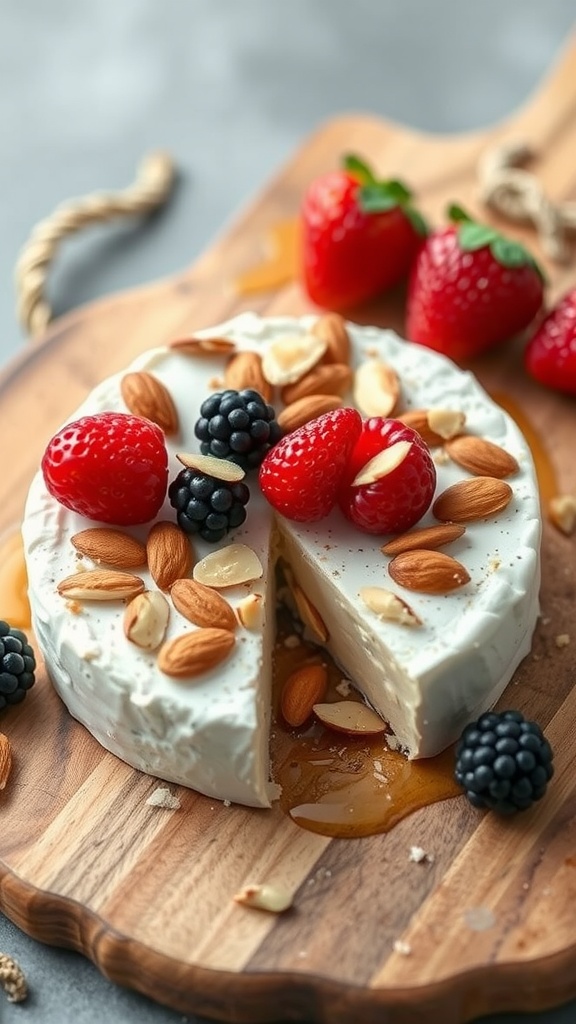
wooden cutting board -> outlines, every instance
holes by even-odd
[[[412,1024],[429,1021],[457,1024],[488,1011],[544,1008],[576,995],[576,637],[573,608],[576,543],[545,524],[542,614],[533,649],[511,684],[503,703],[519,707],[542,722],[556,751],[556,775],[546,799],[530,813],[504,823],[473,811],[462,796],[418,811],[384,835],[360,839],[331,839],[302,830],[283,814],[226,807],[180,789],[180,810],[155,809],[145,802],[157,784],[106,753],[64,711],[43,675],[25,703],[1,717],[14,749],[15,771],[0,801],[0,907],[34,938],[82,951],[112,980],[136,989],[176,1009],[241,1022],[304,1018],[340,1024]],[[268,229],[296,213],[303,188],[314,175],[335,166],[343,150],[361,152],[383,172],[410,180],[432,221],[439,221],[449,198],[475,209],[479,155],[501,140],[527,140],[538,153],[537,174],[552,199],[576,198],[576,39],[535,97],[510,120],[489,131],[454,137],[427,136],[368,116],[342,116],[323,126],[194,267],[176,278],[85,307],[55,323],[40,346],[26,351],[4,374],[0,395],[3,488],[0,529],[19,522],[27,487],[49,436],[96,382],[148,348],[251,307],[263,313],[300,313],[309,309],[298,283],[243,299],[233,288],[238,275],[260,260]],[[508,394],[529,420],[549,456],[559,490],[576,493],[573,447],[576,430],[576,403],[539,388],[524,377],[517,355],[511,351],[481,360],[474,368],[488,388]],[[280,918],[237,906],[230,897],[247,881],[279,880],[294,890],[294,908]],[[399,296],[363,312],[363,320],[403,327]],[[576,261],[559,270],[546,262],[553,298],[576,280]],[[432,862],[411,863],[408,850],[416,844],[435,856]],[[513,231],[541,255],[532,230]],[[571,643],[559,649],[554,637],[571,633]],[[408,944],[409,956],[394,950],[395,939]]]

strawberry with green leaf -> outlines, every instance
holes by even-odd
[[[376,297],[397,284],[406,277],[427,229],[421,214],[413,207],[411,192],[399,180],[378,180],[365,162],[354,154],[343,158],[342,169],[323,174],[311,183],[304,196],[301,213],[303,256],[303,281],[309,296],[316,305],[334,310],[344,310]]]
[[[530,325],[542,306],[544,287],[543,275],[532,255],[519,243],[505,237],[492,227],[473,221],[458,205],[449,208],[451,224],[432,233],[421,248],[411,272],[407,302],[406,333],[409,339],[440,352],[457,361],[464,361],[510,338]]]

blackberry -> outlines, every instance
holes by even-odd
[[[6,621],[0,620],[0,710],[9,705],[15,705],[24,699],[28,690],[32,687],[35,681],[35,675],[36,663],[33,649],[28,642],[27,637],[22,631],[11,627]]]
[[[246,519],[246,505],[250,496],[249,487],[243,482],[229,482],[218,479],[199,470],[187,468],[182,470],[170,485],[168,491],[170,503],[176,511],[178,525],[187,534],[197,534],[209,542],[218,542],[231,530],[241,525]]]
[[[553,774],[553,752],[539,725],[532,721],[527,721],[520,712],[510,711],[487,713],[465,728],[456,749],[455,779],[465,789],[467,798],[474,807],[492,810],[505,816],[525,810],[542,797]]]
[[[260,465],[266,453],[282,437],[282,431],[275,418],[275,412],[272,406],[266,403],[260,393],[252,389],[236,390],[229,389],[212,394],[200,406],[200,416],[195,425],[195,436],[200,440],[202,454],[215,456],[235,463],[247,471]]]

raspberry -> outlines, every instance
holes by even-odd
[[[265,457],[260,470],[260,486],[266,498],[274,508],[288,519],[304,522],[317,521],[328,514],[336,502],[338,489],[352,450],[360,433],[362,420],[359,413],[353,408],[341,408],[322,415],[289,434],[277,443]]]
[[[215,478],[196,469],[183,469],[169,486],[169,493],[170,504],[177,510],[177,521],[181,529],[188,534],[198,534],[204,539],[210,542],[218,542],[231,530],[241,525],[246,519],[246,505],[250,496],[249,488],[242,482],[229,483]]]
[[[339,496],[340,507],[345,515],[358,529],[375,534],[400,533],[410,528],[424,515],[432,500],[436,483],[436,470],[428,448],[417,432],[396,420],[374,417],[364,422],[362,431],[351,454],[345,477]],[[390,462],[385,455],[374,466],[374,480],[356,486],[354,482],[361,470],[367,470],[371,461],[382,453],[390,453]]]
[[[0,710],[8,706],[20,703],[25,697],[27,692],[34,684],[36,663],[33,648],[29,645],[26,634],[19,630],[11,627],[6,621],[0,620]]]
[[[165,498],[168,479],[168,458],[162,430],[149,420],[128,414],[105,412],[84,417],[65,426],[50,440],[42,460],[42,470],[48,491],[64,506],[93,520],[118,525],[131,525],[148,522],[156,516]]]
[[[281,429],[276,421],[273,407],[267,404],[259,392],[249,389],[240,391],[229,389],[212,395],[203,402],[200,408],[201,417],[195,423],[195,435],[201,442],[201,454],[214,456],[232,461],[247,471],[260,465],[266,453],[281,437]]]
[[[510,815],[530,808],[534,801],[541,799],[553,774],[553,752],[538,723],[526,720],[519,711],[505,711],[500,713],[486,713],[465,729],[456,748],[455,779],[464,789],[471,804],[477,808],[490,809],[502,815]]]

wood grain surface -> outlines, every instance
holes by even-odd
[[[278,810],[261,812],[224,806],[180,788],[180,809],[168,810],[146,804],[158,781],[137,773],[101,749],[64,710],[43,675],[25,703],[3,715],[2,727],[13,743],[14,772],[0,799],[0,907],[29,934],[45,942],[73,947],[92,959],[108,977],[180,1010],[232,1021],[311,1020],[342,1024],[414,1024],[429,1021],[457,1024],[492,1010],[536,1010],[576,996],[576,629],[574,625],[575,541],[544,525],[542,616],[530,657],[521,665],[502,703],[519,707],[542,723],[555,750],[556,774],[546,799],[529,813],[506,823],[477,813],[460,797],[419,810],[383,836],[336,841],[300,829]],[[426,214],[438,222],[448,200],[457,199],[478,214],[476,166],[481,153],[501,140],[526,140],[537,152],[537,174],[552,199],[576,198],[576,44],[575,40],[533,98],[513,118],[489,131],[454,137],[430,137],[370,117],[350,115],[324,125],[195,266],[178,277],[83,308],[53,324],[42,344],[26,352],[4,372],[0,394],[3,487],[0,532],[19,522],[28,485],[49,436],[101,378],[129,363],[136,353],[250,307],[265,314],[306,312],[310,308],[297,281],[275,293],[241,298],[233,287],[238,275],[260,260],[268,228],[296,213],[303,188],[313,176],[334,166],[343,150],[360,151],[384,173],[410,180]],[[532,424],[551,461],[559,490],[575,493],[576,402],[540,388],[525,377],[516,353],[512,349],[479,360],[473,367],[487,388],[510,397]],[[248,881],[280,882],[294,893],[294,908],[280,917],[237,906],[231,895]],[[402,328],[401,295],[362,311],[362,320]],[[546,264],[552,300],[576,280],[576,259],[563,268]],[[434,859],[412,863],[408,852],[417,844]],[[533,231],[511,229],[541,255]],[[571,643],[559,649],[554,638],[571,633]],[[400,939],[410,955],[393,948]]]

